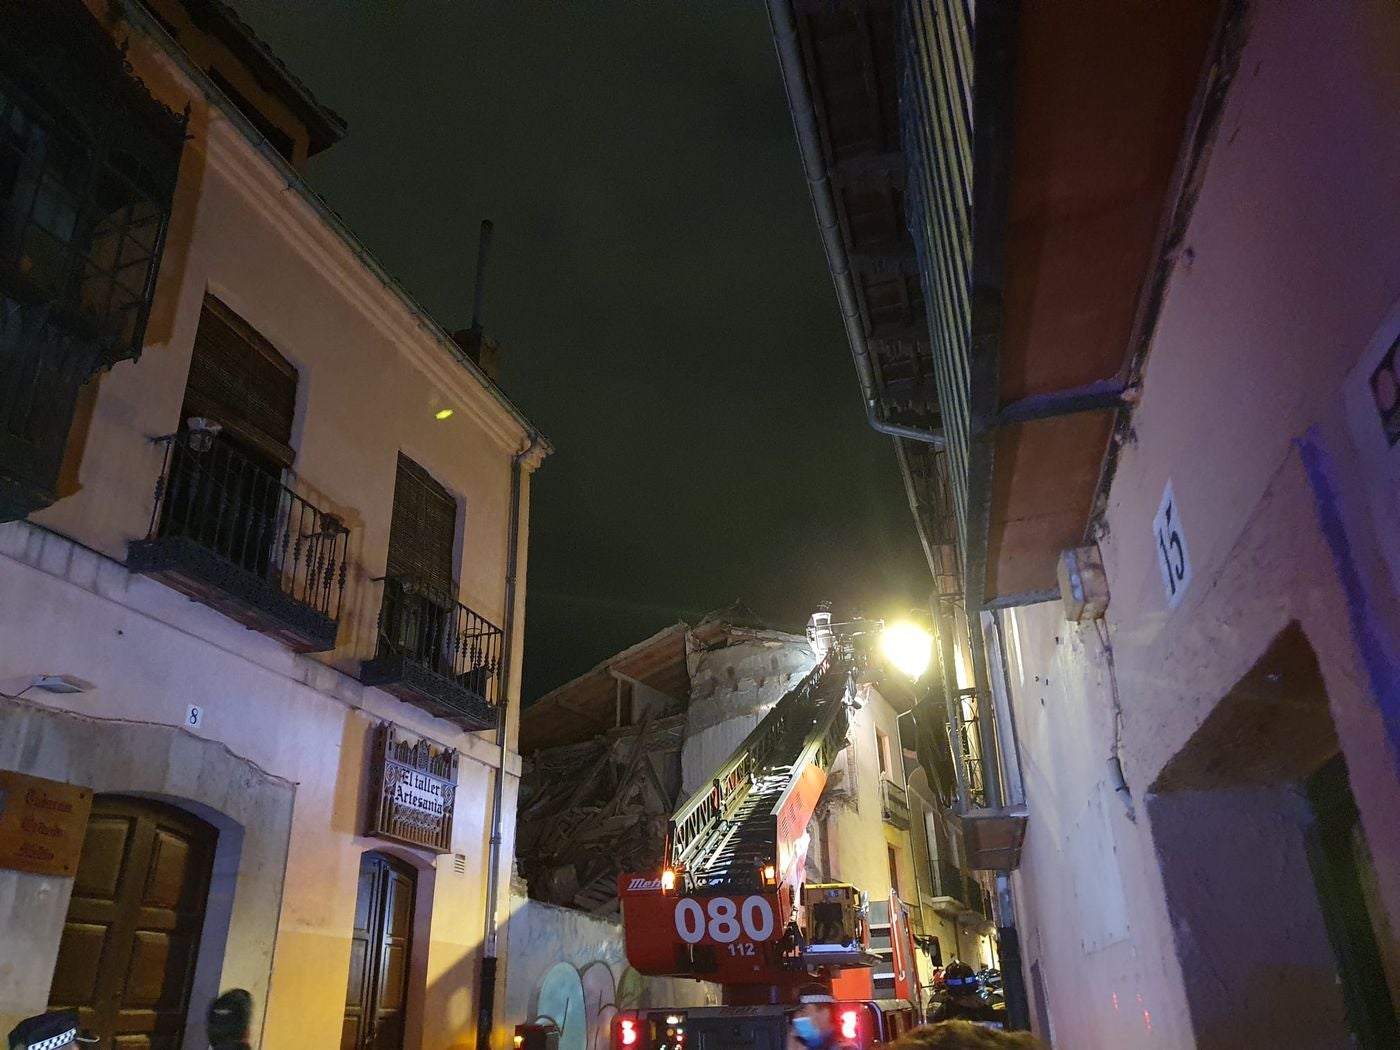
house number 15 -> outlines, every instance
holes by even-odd
[[[1179,603],[1191,580],[1191,566],[1184,534],[1170,479],[1166,486],[1154,523],[1154,541],[1158,564],[1161,571],[1168,608],[1173,608]]]

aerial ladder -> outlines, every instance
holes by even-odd
[[[629,965],[649,976],[687,977],[720,985],[725,1006],[687,1009],[658,1007],[620,1013],[614,1022],[613,1045],[618,1050],[783,1050],[799,987],[818,982],[840,996],[841,973],[883,962],[870,948],[867,900],[856,887],[842,883],[806,884],[807,831],[833,764],[844,747],[866,658],[863,640],[877,623],[833,624],[828,610],[813,616],[807,632],[818,659],[812,670],[777,702],[708,782],[677,809],[669,822],[661,871],[621,874],[618,885]],[[888,924],[891,946],[907,962],[902,1002],[842,1001],[837,1010],[843,1037],[861,1047],[878,1045],[891,1027],[914,1023],[913,945],[899,900],[893,895],[876,909]]]

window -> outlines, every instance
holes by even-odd
[[[890,745],[888,735],[877,727],[875,730],[877,747],[877,759],[881,776],[886,778],[893,779]]]
[[[425,470],[410,458],[399,454],[386,574],[392,577],[407,577],[455,597],[453,562],[456,528],[457,503],[452,495]]]
[[[122,56],[80,4],[70,11],[23,3],[0,18],[0,288],[17,299],[47,301],[84,336],[101,341],[110,361],[139,354],[183,143],[184,123],[147,95],[124,71]]]
[[[940,854],[936,830],[936,818],[933,812],[928,811],[924,812],[925,831],[931,865],[936,865],[940,858]]]
[[[193,437],[181,434],[169,448],[168,480],[161,508],[161,536],[186,536],[260,578],[275,574],[289,555],[294,569],[307,551],[306,535],[313,521],[306,517],[307,504],[287,502],[281,473],[295,458],[290,443],[297,384],[297,371],[264,338],[217,299],[206,295],[194,346],[179,426],[182,432],[189,417],[206,417],[222,426],[211,447],[201,448]]]
[[[900,888],[899,867],[899,850],[892,846],[887,846],[887,850],[890,880],[890,885],[893,892],[903,898]]]
[[[196,336],[182,411],[181,425],[190,417],[205,417],[217,421],[223,428],[222,436],[274,474],[291,465],[295,455],[291,445],[298,381],[296,369],[261,334],[214,296],[206,295]]]
[[[380,629],[382,645],[445,677],[454,678],[467,669],[459,665],[471,646],[464,633],[453,570],[453,554],[456,526],[456,503],[450,493],[413,460],[399,454]],[[486,684],[477,669],[470,685],[480,695]]]

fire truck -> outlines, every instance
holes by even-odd
[[[844,883],[808,884],[805,879],[808,827],[834,761],[846,745],[848,726],[876,624],[833,625],[829,611],[815,614],[807,630],[819,660],[813,670],[779,700],[706,785],[680,806],[669,821],[662,870],[620,875],[619,892],[629,964],[645,975],[681,977],[716,983],[722,990],[723,1005],[688,1009],[663,1007],[621,1012],[613,1022],[613,1050],[784,1050],[800,987],[819,982],[838,1000],[833,1012],[842,1040],[866,1050],[886,1042],[920,1022],[913,942],[899,897],[871,902],[855,887]]]

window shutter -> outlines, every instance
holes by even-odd
[[[456,589],[453,580],[453,552],[455,539],[457,506],[454,498],[420,466],[403,454],[399,454],[390,537],[387,571],[389,575],[411,577],[441,589],[455,600]]]
[[[202,416],[217,420],[236,441],[282,468],[290,467],[295,455],[290,445],[296,398],[297,376],[295,368],[259,333],[214,297],[206,295],[197,332],[185,398],[184,416]]]

